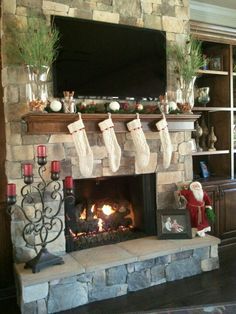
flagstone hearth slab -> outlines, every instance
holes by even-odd
[[[112,245],[109,245],[97,247],[71,253],[72,256],[84,267],[87,272],[106,269],[112,267],[118,266],[137,261],[137,257],[131,253],[116,244]]]
[[[21,281],[23,286],[28,286],[41,283],[46,282],[53,280],[58,280],[64,278],[69,277],[80,274],[85,272],[85,270],[83,266],[74,259],[71,255],[67,254],[67,255],[63,256],[64,264],[60,265],[49,266],[49,267],[41,270],[40,272],[36,273],[32,273],[32,269],[24,269],[24,264],[15,264],[15,267],[16,273],[19,277],[20,282]]]
[[[147,237],[128,241],[119,243],[117,245],[122,248],[134,256],[136,256],[138,261],[140,261],[166,255],[173,253],[175,253],[179,251],[178,247],[176,246],[168,240],[158,240],[157,237],[153,236],[151,237]]]
[[[141,261],[157,257],[188,250],[207,246],[211,246],[219,244],[221,242],[218,238],[208,235],[204,238],[196,237],[192,239],[162,240],[158,240],[155,236],[132,240],[124,242],[118,243],[117,246],[124,249],[128,252],[134,256],[136,256],[138,261]]]
[[[196,237],[192,239],[180,239],[178,240],[178,244],[179,250],[181,249],[182,251],[185,250],[199,248],[209,246],[214,246],[220,244],[220,239],[216,237],[210,235],[206,235],[206,236],[202,238],[200,237]],[[176,240],[170,240],[171,242],[176,243]]]

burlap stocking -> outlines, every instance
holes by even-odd
[[[109,114],[109,118],[99,123],[99,127],[102,132],[105,145],[108,154],[109,166],[113,173],[114,172],[115,172],[119,169],[121,156],[121,149],[117,141],[117,139],[114,130],[114,125],[110,116]]]
[[[163,118],[159,121],[156,124],[157,129],[158,129],[163,150],[163,166],[166,170],[169,166],[171,161],[172,151],[173,150],[169,133],[168,129],[168,125],[164,115],[163,114]]]
[[[85,130],[85,128],[80,114],[80,119],[77,121],[72,123],[67,126],[72,136],[78,156],[79,156],[79,168],[82,175],[82,176],[87,177],[91,176],[93,169],[93,153],[89,144]]]
[[[127,124],[128,129],[130,132],[135,148],[135,160],[136,168],[140,170],[144,168],[148,165],[150,157],[150,150],[145,137],[139,117],[136,118],[138,119],[135,119]]]

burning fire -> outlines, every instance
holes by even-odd
[[[99,232],[102,232],[103,230],[103,221],[100,217],[98,220],[98,224]]]
[[[86,218],[86,208],[84,208],[84,209],[80,216],[80,219],[85,220]]]
[[[102,212],[107,216],[109,216],[115,212],[115,210],[113,210],[113,208],[109,205],[103,205],[102,208]],[[97,216],[97,215],[93,217],[97,219],[98,219],[98,231],[100,232],[104,231],[104,221],[102,219],[97,217]],[[93,206],[93,212],[94,210],[94,204]]]
[[[93,204],[90,209],[82,207],[82,210],[79,217],[78,224],[78,230],[76,233],[70,229],[69,231],[72,237],[77,237],[82,236],[87,234],[91,236],[94,235],[94,236],[98,233],[107,232],[111,232],[117,230],[121,231],[125,231],[133,228],[132,224],[133,218],[133,213],[132,209],[128,206],[124,205],[117,207],[115,202],[114,206],[104,202],[103,204]]]
[[[115,212],[110,205],[103,205],[102,210],[104,214],[108,216],[114,213]]]
[[[80,215],[80,219],[85,220],[86,220],[87,216],[86,212],[86,208],[84,208],[82,213]],[[91,213],[94,213],[94,209],[95,205],[94,203],[91,208]],[[94,216],[94,218],[98,218],[96,217]]]

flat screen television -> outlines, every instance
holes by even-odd
[[[74,91],[76,97],[89,97],[106,98],[115,97],[122,99],[130,97],[135,99],[146,98],[154,98],[165,93],[166,87],[166,39],[165,32],[156,30],[140,28],[102,22],[98,22],[67,17],[55,16],[53,22],[60,32],[60,50],[57,59],[53,65],[53,88],[55,97],[62,97],[65,90]]]

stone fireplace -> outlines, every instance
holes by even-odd
[[[126,184],[122,180],[128,180],[130,190],[132,184],[138,190],[130,196],[134,198],[134,194],[138,194],[141,198],[140,187],[146,179],[140,179],[142,174],[144,178],[152,174],[153,179],[152,194],[148,191],[148,201],[152,202],[151,205],[151,210],[176,207],[173,193],[176,188],[176,183],[187,180],[191,180],[192,176],[191,147],[190,141],[191,131],[182,132],[170,132],[174,152],[173,152],[171,164],[168,170],[163,169],[162,161],[162,153],[160,140],[158,132],[144,132],[151,152],[150,162],[145,169],[145,173],[137,173],[135,167],[133,142],[128,132],[117,134],[118,141],[122,151],[121,165],[118,171],[114,173],[110,170],[106,151],[102,139],[101,133],[93,133],[88,136],[94,155],[94,166],[92,178],[84,178],[80,175],[78,165],[79,161],[74,144],[70,135],[65,134],[59,135],[54,134],[47,136],[49,142],[46,144],[48,155],[49,165],[45,173],[45,180],[49,179],[50,175],[50,160],[61,160],[61,180],[62,186],[65,176],[72,175],[78,187],[79,197],[85,198],[86,192],[86,184],[82,185],[81,182],[87,183],[87,186],[99,184],[101,186],[110,179],[114,178],[116,185]],[[25,244],[22,238],[22,229],[25,223],[23,216],[15,212],[12,218],[12,238],[16,262],[23,262],[28,260],[35,255],[34,249]],[[37,145],[24,145],[17,147],[18,153],[21,149],[21,154],[25,154],[25,149],[32,157],[31,162],[35,164],[34,175],[34,179],[36,183],[39,179],[36,174],[37,173],[36,152]],[[66,250],[65,237],[63,232],[57,240],[48,245],[48,249],[54,253],[59,254],[64,254]],[[10,180],[17,184],[17,195],[19,196],[23,181],[20,174],[18,174],[19,178]],[[149,218],[149,213],[141,219],[147,224],[151,223],[147,220],[155,221],[155,213],[153,213],[153,218]],[[87,210],[90,211],[95,200],[87,198]],[[131,206],[123,195],[123,202],[120,206]],[[139,200],[135,200],[137,209],[142,201],[145,205],[145,199]],[[155,234],[155,227],[151,227],[151,233],[147,230],[142,230],[148,234]],[[63,210],[59,216],[65,224],[65,213]],[[18,161],[14,163],[19,165],[20,169],[24,161]],[[37,136],[24,135],[24,138],[34,138]],[[77,209],[85,204],[77,202]],[[131,211],[130,207],[124,210]],[[44,138],[44,135],[37,138]],[[100,207],[99,202],[96,207]],[[138,224],[138,214],[136,224]]]
[[[119,0],[96,0],[64,2],[60,1],[33,1],[29,4],[23,1],[18,2],[11,0],[5,1],[2,10],[2,17],[3,25],[14,17],[19,24],[25,24],[29,8],[35,12],[42,11],[50,22],[51,16],[55,15],[86,19],[160,30],[165,31],[167,42],[184,40],[189,28],[189,6],[187,0],[166,1],[162,0],[137,0],[130,2]],[[6,127],[7,145],[6,172],[8,181],[17,184],[17,195],[20,195],[20,190],[22,186],[22,164],[29,162],[34,163],[36,172],[36,145],[41,144],[47,145],[48,160],[62,160],[61,180],[68,175],[72,175],[74,179],[81,179],[78,164],[78,158],[70,135],[64,133],[58,134],[47,133],[31,134],[26,131],[27,127],[22,121],[22,116],[29,111],[25,99],[25,85],[27,77],[23,67],[16,64],[7,58],[5,52],[5,40],[7,36],[7,29],[3,28],[2,53],[3,66],[2,73],[2,79],[4,91],[4,100]],[[157,209],[173,206],[173,192],[175,188],[175,183],[185,180],[192,180],[192,162],[189,141],[191,137],[190,130],[183,132],[175,132],[171,134],[174,150],[171,165],[167,171],[162,168],[162,155],[159,134],[155,132],[145,132],[151,152],[150,162],[143,173],[154,173],[156,177],[156,199]],[[127,132],[117,134],[118,142],[122,149],[122,156],[120,169],[114,174],[109,170],[107,157],[101,134],[89,134],[89,142],[92,148],[94,156],[94,170],[92,174],[92,178],[101,177],[141,174],[135,169],[134,156],[134,149],[130,136]],[[14,258],[16,262],[23,262],[35,255],[33,248],[26,247],[20,236],[25,221],[18,215],[14,215],[12,222],[12,239],[14,251]],[[59,254],[65,253],[65,238],[63,233],[55,242],[50,249]],[[167,69],[167,89],[172,90],[176,83],[168,60]],[[45,176],[49,178],[49,169]],[[64,218],[64,213],[60,214]],[[37,181],[37,174],[35,180]]]
[[[65,264],[46,269],[37,274],[33,274],[28,270],[24,270],[22,263],[35,256],[34,248],[26,246],[22,236],[22,230],[25,224],[24,218],[16,212],[12,217],[11,232],[19,297],[22,313],[38,311],[42,313],[51,313],[71,308],[94,301],[122,295],[130,291],[134,291],[154,285],[218,268],[218,255],[217,246],[219,241],[213,238],[171,241],[157,241],[155,214],[156,209],[175,208],[174,191],[178,182],[192,180],[191,133],[193,122],[184,131],[181,126],[170,128],[170,133],[173,149],[171,164],[167,170],[163,168],[162,151],[159,134],[145,129],[145,136],[151,152],[149,165],[141,173],[135,168],[134,155],[134,146],[130,135],[127,130],[116,134],[122,153],[120,169],[115,174],[110,170],[106,150],[100,132],[88,132],[88,139],[94,155],[94,166],[91,178],[82,178],[78,165],[79,161],[71,135],[65,132],[56,133],[50,131],[31,133],[27,131],[27,126],[21,117],[29,111],[25,99],[25,85],[27,78],[23,67],[7,59],[5,52],[5,41],[8,35],[6,30],[3,26],[2,55],[2,79],[4,91],[4,103],[7,143],[6,172],[8,181],[16,184],[18,197],[23,184],[22,175],[22,165],[27,162],[33,163],[35,183],[39,180],[37,176],[36,147],[40,144],[47,145],[47,161],[60,160],[62,165],[60,179],[62,184],[65,176],[73,176],[79,193],[85,188],[81,182],[87,180],[96,185],[113,178],[118,179],[116,185],[124,185],[122,177],[130,181],[129,186],[133,184],[140,198],[132,201],[132,192],[128,198],[125,194],[119,199],[117,212],[121,217],[106,223],[103,232],[107,232],[111,224],[116,225],[115,231],[124,227],[128,229],[136,227],[146,236],[134,240],[81,250],[66,255],[66,251],[74,251],[69,242],[70,230],[77,235],[79,231],[64,218],[68,214],[73,220],[77,214],[82,225],[81,208],[85,206],[87,215],[94,219],[91,208],[95,203],[97,212],[103,197],[96,199],[86,198],[82,193],[83,202],[79,199],[81,195],[77,195],[78,199],[75,204],[77,212],[67,208],[59,213],[65,227],[66,234],[62,232],[59,238],[47,246],[50,251],[64,257]],[[167,42],[184,40],[189,28],[189,0],[136,0],[132,1],[120,0],[92,0],[56,1],[27,1],[3,0],[2,17],[3,24],[14,17],[20,25],[25,23],[29,11],[43,12],[50,22],[51,15],[59,15],[161,30],[166,32]],[[167,64],[167,90],[174,90],[175,84],[170,59]],[[152,180],[152,192],[149,191],[148,203],[143,189],[143,196],[139,193],[140,187]],[[50,174],[48,167],[44,178],[49,180]],[[122,221],[117,228],[117,219]],[[52,128],[57,119],[50,124]],[[147,207],[143,213],[143,207]],[[122,214],[126,211],[127,215]]]
[[[219,267],[218,252],[219,240],[211,236],[200,238],[177,240],[158,240],[156,233],[156,210],[175,207],[174,192],[177,182],[191,179],[192,172],[191,159],[190,131],[171,132],[171,138],[174,149],[171,164],[167,172],[163,169],[161,145],[158,132],[145,132],[151,152],[151,158],[145,174],[136,173],[133,147],[129,132],[117,134],[119,142],[122,148],[122,164],[116,176],[110,171],[107,158],[100,134],[89,135],[89,140],[94,141],[93,150],[95,158],[94,176],[90,178],[82,178],[79,173],[78,162],[74,145],[69,135],[50,135],[47,147],[49,158],[56,152],[57,156],[65,156],[62,165],[62,179],[69,174],[76,178],[75,183],[76,201],[72,207],[65,203],[65,210],[59,214],[65,225],[65,230],[56,241],[50,243],[47,247],[50,252],[62,255],[64,261],[64,265],[56,265],[43,269],[38,273],[32,273],[31,269],[24,269],[23,261],[27,261],[36,254],[33,249],[25,245],[21,234],[24,223],[21,216],[14,214],[12,222],[12,237],[17,261],[15,267],[18,296],[18,300],[22,313],[26,314],[30,312],[53,313],[76,307],[91,302],[120,296],[130,292],[171,281],[213,270]],[[113,218],[100,210],[105,205],[109,205],[113,213]],[[98,222],[99,218],[103,220],[102,228],[100,233]],[[88,220],[84,230],[84,216]],[[18,188],[23,180],[18,178]],[[114,234],[119,237],[114,242]],[[34,152],[37,146],[32,146]]]

